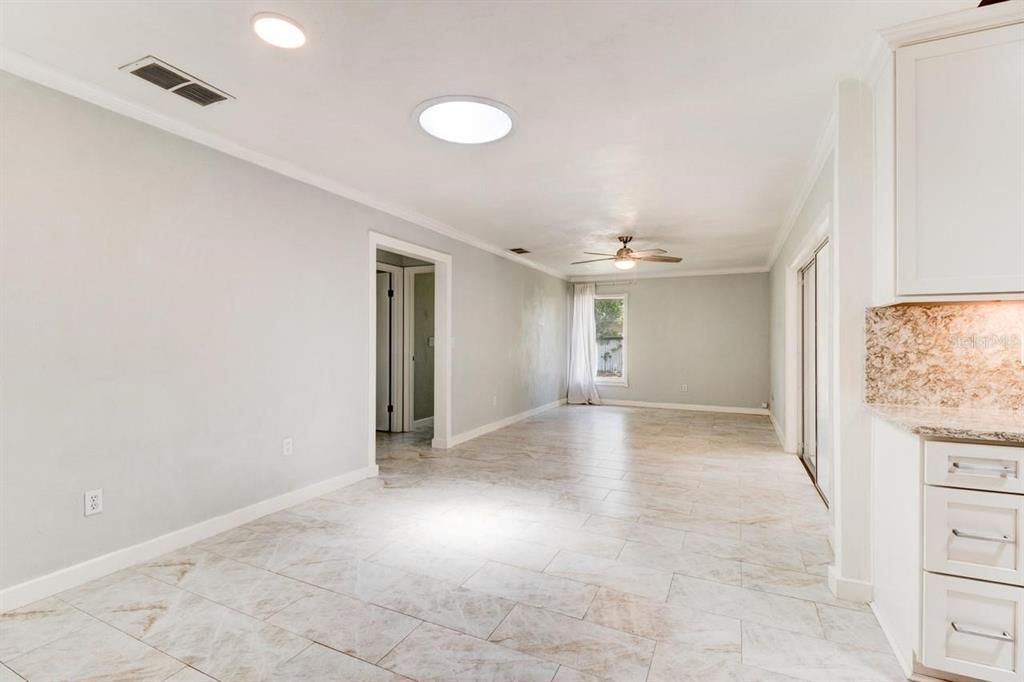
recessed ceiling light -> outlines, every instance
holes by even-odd
[[[445,141],[460,144],[479,144],[492,142],[507,136],[513,128],[512,110],[504,104],[484,98],[469,96],[447,96],[428,100],[417,107],[415,114],[418,125],[426,132],[432,136]]]
[[[621,259],[615,259],[614,265],[617,269],[624,270],[628,270],[634,268],[636,265],[636,261],[628,258]]]
[[[274,46],[289,49],[298,48],[305,44],[306,40],[305,34],[297,22],[280,14],[266,12],[257,14],[252,18],[252,25],[255,32],[261,39]]]

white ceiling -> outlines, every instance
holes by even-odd
[[[635,248],[662,247],[684,258],[682,266],[641,264],[636,273],[763,267],[830,111],[833,83],[860,68],[877,29],[978,4],[972,0],[855,0],[619,2],[519,2],[134,1],[4,2],[0,3],[0,45],[115,96],[294,167],[406,215],[421,215],[495,246],[528,248],[534,261],[566,275],[616,273],[609,263],[570,267],[585,251],[614,251],[616,234],[636,234]],[[411,113],[421,101],[446,94],[471,94],[501,100],[518,112],[513,135],[489,146],[458,146],[431,139],[415,127]],[[234,95],[238,99],[203,109],[116,69],[150,53]],[[297,19],[307,30],[308,45],[294,52],[272,48],[256,38],[248,21],[258,11],[277,11]]]

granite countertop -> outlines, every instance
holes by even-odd
[[[995,443],[1024,444],[1024,411],[989,409],[918,406],[868,403],[867,407],[879,416],[916,434],[926,437],[989,441]]]

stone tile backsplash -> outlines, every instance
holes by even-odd
[[[1024,302],[972,302],[939,304],[909,304],[868,309],[866,316],[866,403],[1016,410],[1024,410]]]

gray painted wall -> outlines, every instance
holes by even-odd
[[[786,369],[785,336],[786,308],[785,286],[786,282],[786,272],[801,246],[816,227],[816,223],[828,205],[833,202],[834,186],[834,157],[830,154],[811,192],[807,198],[769,273],[770,285],[771,330],[770,339],[770,363],[771,369],[770,408],[779,429],[784,429],[787,411],[785,383]]]
[[[0,373],[0,547],[0,586],[8,586],[366,465],[368,321],[368,230],[376,230],[453,255],[453,422],[455,434],[554,401],[565,395],[566,283],[479,249],[1,72],[0,171],[2,244],[0,251]],[[105,512],[87,519],[82,516],[82,493],[91,488],[104,488]],[[294,437],[294,455],[286,459],[280,454],[284,437]]]
[[[413,414],[415,419],[432,418],[434,406],[434,348],[430,341],[434,334],[434,273],[414,273],[414,327],[413,332],[414,338]]]
[[[769,384],[768,346],[769,322],[767,273],[736,275],[641,279],[630,285],[600,285],[598,294],[627,293],[627,359],[628,387],[598,386],[602,398],[655,402],[757,408],[767,399]],[[687,383],[687,392],[680,390]]]

